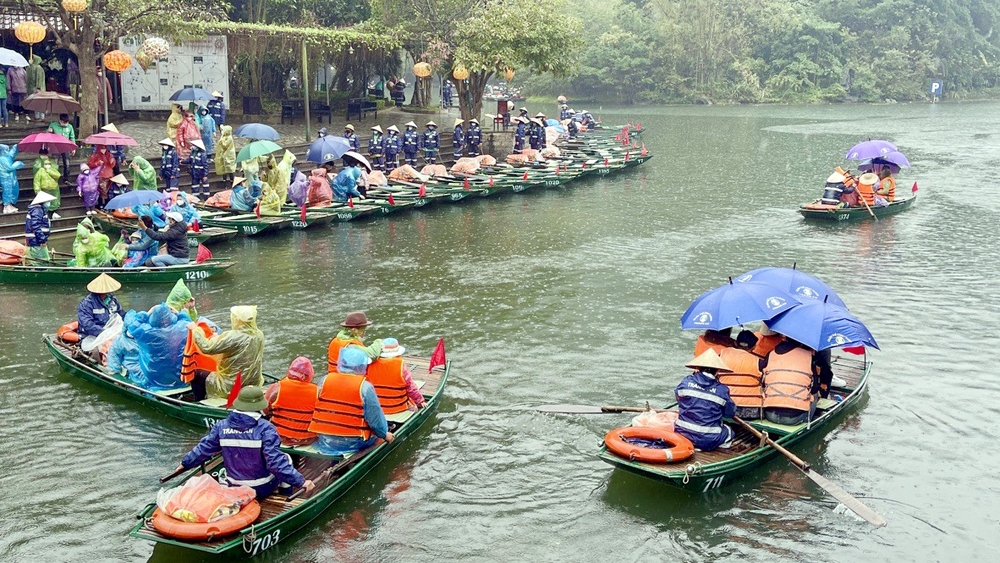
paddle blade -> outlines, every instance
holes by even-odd
[[[862,503],[838,485],[819,474],[811,470],[804,470],[799,468],[802,472],[847,508],[877,528],[886,526],[887,522],[882,516]]]

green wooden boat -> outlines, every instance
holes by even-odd
[[[746,473],[761,466],[778,452],[735,422],[729,421],[729,426],[736,432],[731,449],[706,452],[698,451],[689,459],[673,463],[658,464],[633,461],[617,456],[602,445],[599,454],[601,459],[618,468],[686,490],[702,493],[730,484]],[[836,388],[831,391],[831,397],[838,396],[841,400],[821,399],[817,407],[815,418],[810,423],[793,426],[780,425],[764,420],[747,421],[758,430],[767,432],[770,437],[781,446],[788,448],[807,436],[827,431],[842,419],[841,415],[858,402],[865,391],[871,363],[864,360],[840,356],[833,359],[832,366],[835,374],[847,382],[844,388]]]
[[[282,216],[292,219],[290,227],[297,230],[307,229],[329,224],[335,220],[336,216],[332,214],[307,210],[304,221],[300,209],[297,208],[293,210],[282,211]]]
[[[447,201],[449,197],[447,193],[433,193],[426,189],[424,195],[420,197],[419,190],[419,185],[412,185],[408,183],[398,183],[390,180],[388,185],[379,187],[378,190],[387,197],[389,193],[393,194],[394,199],[400,199],[406,201],[412,201],[414,207],[423,207],[443,201]]]
[[[187,281],[199,281],[208,279],[221,273],[236,263],[227,259],[213,259],[198,263],[191,262],[187,264],[163,267],[119,268],[115,267],[105,268],[66,267],[65,262],[54,262],[50,265],[0,265],[0,283],[15,284],[62,284],[85,285],[102,273],[107,273],[123,284],[138,283],[159,283],[163,284],[174,283],[179,279]]]
[[[440,403],[451,366],[436,368],[433,373],[427,373],[428,361],[407,358],[416,379],[424,380],[421,391],[427,399],[427,407],[418,411],[390,415],[390,428],[396,438],[391,444],[383,442],[346,460],[323,456],[310,447],[285,450],[300,456],[295,467],[308,479],[312,479],[316,485],[315,489],[291,501],[287,497],[274,494],[261,501],[261,514],[252,525],[228,536],[201,541],[190,541],[167,537],[159,533],[150,523],[156,504],[148,504],[137,516],[140,521],[131,528],[130,536],[201,552],[238,555],[242,557],[253,557],[285,540],[319,516],[384,460],[433,416]],[[205,473],[217,477],[222,467],[221,458],[217,458],[188,474],[187,479]]]
[[[257,236],[273,233],[285,228],[291,227],[292,219],[284,216],[265,216],[257,217],[255,213],[247,213],[243,214],[231,214],[212,217],[203,217],[202,224],[212,227],[223,227],[237,230],[242,236]]]
[[[916,195],[907,198],[895,200],[885,207],[872,206],[870,214],[867,207],[838,208],[831,206],[816,203],[804,204],[799,207],[799,212],[806,219],[829,221],[849,221],[868,220],[872,219],[872,214],[879,218],[904,211],[912,207],[916,199]]]
[[[319,207],[308,207],[308,213],[323,213],[332,216],[334,222],[345,222],[350,221],[362,216],[375,214],[382,212],[378,206],[356,203],[352,207],[342,203],[332,203],[331,205]]]
[[[198,232],[188,231],[189,246],[196,247],[200,244],[211,245],[234,238],[238,235],[238,231],[234,229],[207,226],[202,228]],[[97,211],[92,217],[105,233],[117,233],[123,229],[133,233],[138,227],[136,220],[116,218],[112,215],[102,211]]]

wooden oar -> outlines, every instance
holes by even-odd
[[[562,404],[552,404],[550,405],[541,405],[535,409],[540,412],[567,414],[610,414],[626,412],[645,412],[649,410],[657,410],[647,407],[637,407],[615,406],[608,405],[602,406]]]
[[[191,468],[181,468],[166,476],[159,479],[159,483],[164,483],[176,477],[189,470]]]
[[[816,483],[837,500],[853,512],[876,527],[884,527],[887,523],[885,519],[842,488],[813,470],[809,464],[805,462],[740,418],[734,416],[734,420],[782,454],[803,473]]]
[[[337,472],[349,467],[361,459],[384,442],[384,439],[377,439],[375,443],[368,447],[355,453],[348,458],[340,461],[322,472],[314,481],[318,481],[326,476]],[[301,487],[286,498],[286,502],[290,502],[300,496],[305,492],[305,488]]]
[[[34,258],[27,255],[21,255],[10,253],[4,251],[0,251],[0,255],[2,255],[20,258],[23,264],[27,264],[28,261],[34,261],[43,262],[51,264],[58,266],[65,266],[65,264],[61,264],[57,262],[50,260],[38,258]]]

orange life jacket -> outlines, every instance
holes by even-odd
[[[372,433],[363,415],[363,400],[361,394],[361,386],[365,380],[365,376],[337,373],[330,373],[326,378],[315,405],[312,419],[307,431],[319,434],[348,437],[358,437],[366,440],[370,438]]]
[[[194,378],[195,371],[200,369],[211,372],[217,371],[217,357],[205,354],[197,347],[193,335],[189,330],[184,348],[180,376],[181,382],[190,383]],[[211,337],[214,333],[211,327],[203,320],[200,320],[196,323],[203,332],[206,337]]]
[[[334,337],[331,341],[328,348],[328,373],[337,373],[337,362],[338,364],[340,350],[347,345],[356,345],[364,348],[364,344],[359,340],[353,338],[348,340],[344,340]]]
[[[799,346],[783,354],[779,354],[773,351],[769,354],[767,365],[763,371],[764,391],[764,408],[785,408],[803,411],[809,411],[811,402],[811,390],[813,382],[812,367],[812,352]]]
[[[365,378],[373,385],[385,414],[392,414],[402,412],[407,410],[409,402],[406,383],[403,377],[403,360],[401,356],[392,358],[378,358],[368,366]]]
[[[890,176],[881,180],[879,186],[879,191],[883,191],[884,187],[883,187],[886,182],[889,182],[887,193],[883,196],[890,202],[894,201],[895,197],[895,192],[896,184],[895,179]]]
[[[314,433],[308,432],[317,400],[318,388],[316,384],[286,378],[278,382],[278,395],[271,407],[272,414],[271,421],[275,426],[280,437],[294,440],[306,440],[317,437]]]
[[[759,358],[748,351],[735,348],[725,348],[720,355],[724,363],[729,367],[731,371],[720,371],[717,375],[718,381],[726,385],[729,389],[731,397],[738,407],[762,408],[764,398],[761,383],[761,374],[759,368]]]
[[[699,335],[694,350],[694,356],[697,357],[709,349],[712,349],[721,354],[721,351],[728,347],[724,344],[709,343],[706,339],[704,335]]]
[[[779,334],[774,334],[765,336],[758,332],[753,333],[758,339],[757,343],[752,351],[753,354],[761,358],[767,357],[782,340],[782,336]]]
[[[849,188],[857,185],[857,183],[855,178],[847,171],[838,166],[835,171],[845,177],[844,185]]]
[[[875,186],[863,183],[859,181],[857,186],[857,190],[860,197],[862,199],[870,206],[874,204]]]

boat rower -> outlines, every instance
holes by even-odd
[[[735,414],[737,406],[730,396],[728,387],[717,380],[715,375],[721,370],[730,371],[728,367],[714,350],[708,349],[685,366],[696,370],[681,380],[675,389],[675,395],[679,408],[679,415],[674,425],[676,432],[691,440],[695,447],[702,451],[730,448],[735,432],[722,422],[723,417],[730,418]]]

